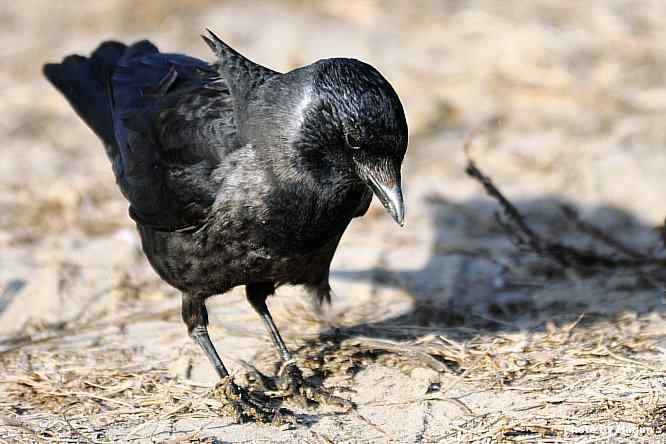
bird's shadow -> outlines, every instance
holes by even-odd
[[[432,215],[433,233],[428,260],[419,269],[403,269],[391,263],[363,270],[339,269],[333,271],[332,278],[340,280],[368,281],[376,287],[400,287],[414,300],[407,312],[375,322],[361,322],[355,325],[326,330],[316,339],[306,341],[302,351],[328,340],[328,353],[335,353],[344,338],[357,336],[396,341],[413,340],[435,334],[454,337],[460,339],[518,331],[538,332],[544,330],[548,324],[572,322],[582,317],[582,324],[611,321],[627,311],[639,314],[664,311],[664,295],[652,279],[647,279],[643,270],[621,267],[595,269],[582,273],[565,269],[549,260],[518,248],[511,240],[511,235],[497,223],[498,204],[488,199],[455,202],[440,196],[431,196],[426,201]],[[545,238],[612,257],[618,257],[618,252],[588,233],[583,232],[563,216],[562,208],[576,206],[555,196],[514,202],[533,229]],[[641,253],[655,256],[664,253],[657,229],[641,221],[638,216],[618,208],[602,206],[588,209],[579,209],[581,218]],[[664,270],[657,270],[657,280],[666,281]]]

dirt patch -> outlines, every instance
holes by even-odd
[[[517,246],[495,218],[500,208],[466,172],[465,141],[480,127],[472,143],[473,157],[543,238],[606,255],[617,253],[617,245],[599,243],[590,226],[611,234],[627,252],[664,257],[658,228],[666,215],[664,146],[666,6],[660,1],[523,2],[457,1],[271,2],[149,2],[139,7],[125,0],[61,5],[36,0],[8,5],[0,15],[6,51],[0,73],[5,93],[1,102],[0,199],[0,441],[7,442],[582,442],[666,442],[666,326],[663,284],[666,273],[659,266],[640,272],[630,266],[584,270],[560,265]],[[307,379],[358,405],[354,412],[327,405],[309,409],[283,397],[283,407],[293,410],[299,421],[268,425],[237,422],[215,391],[216,376],[180,322],[180,295],[160,281],[147,264],[100,143],[41,76],[40,65],[73,52],[88,53],[103,39],[131,40],[148,37],[164,49],[211,57],[197,35],[208,26],[247,56],[281,71],[324,57],[351,56],[373,63],[395,86],[405,105],[410,127],[410,146],[404,171],[408,226],[399,230],[378,204],[346,233],[332,266],[333,306],[316,316],[296,288],[281,288],[270,302],[273,314]],[[260,322],[240,291],[210,299],[211,335],[238,382],[256,388],[279,371],[279,361]],[[576,217],[563,217],[562,207],[574,208]]]

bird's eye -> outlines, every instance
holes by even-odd
[[[358,135],[348,132],[345,136],[346,143],[350,149],[356,150],[360,149],[360,141]]]

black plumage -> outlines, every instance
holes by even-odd
[[[265,301],[280,284],[303,284],[317,303],[329,300],[329,266],[340,239],[351,219],[365,214],[374,192],[397,222],[402,224],[404,213],[400,183],[400,167],[407,148],[407,127],[401,103],[393,88],[374,67],[354,59],[328,59],[282,74],[249,61],[211,33],[205,40],[218,57],[214,64],[183,55],[161,53],[147,40],[128,46],[115,42],[104,42],[90,57],[68,56],[61,63],[44,65],[45,76],[62,92],[79,115],[103,141],[121,191],[130,203],[130,215],[137,225],[146,256],[161,278],[183,292],[182,316],[190,334],[203,349],[222,378],[229,375],[208,337],[205,299],[245,284],[248,300],[263,319],[284,361],[292,359],[270,316]],[[297,380],[301,372],[290,363],[289,374]]]

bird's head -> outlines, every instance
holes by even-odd
[[[310,74],[303,90],[300,103],[295,104],[301,114],[299,126],[291,138],[299,144],[313,147],[335,162],[336,170],[361,181],[370,188],[398,224],[403,225],[405,211],[401,186],[401,165],[407,149],[408,129],[402,105],[395,91],[384,77],[372,66],[354,59],[325,59],[306,67]]]
[[[284,159],[294,149],[300,154],[289,160],[301,163],[288,172],[307,170],[324,174],[333,183],[361,182],[371,189],[398,224],[402,225],[404,220],[404,206],[401,185],[401,165],[407,149],[408,130],[402,104],[389,82],[373,67],[358,60],[339,58],[321,60],[310,65],[281,74],[254,63],[234,50],[209,31],[209,37],[202,37],[218,57],[217,68],[234,97],[238,141],[243,144],[253,145],[263,150],[281,153]]]

